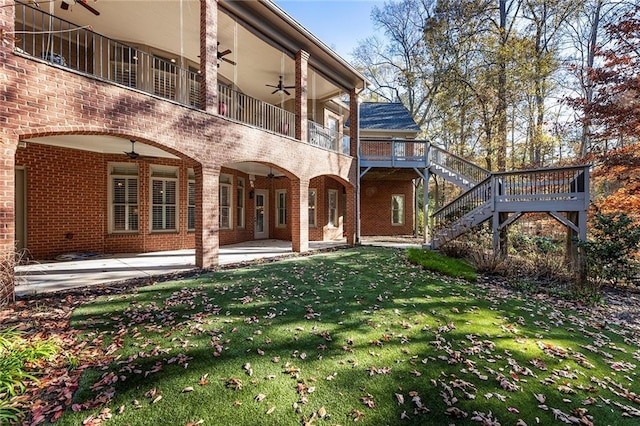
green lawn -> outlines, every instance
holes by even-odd
[[[196,278],[140,288],[127,294],[101,298],[76,310],[71,322],[88,341],[98,338],[118,349],[108,370],[86,372],[72,410],[66,412],[57,424],[77,425],[91,415],[113,425],[249,425],[352,424],[382,425],[389,424],[478,424],[479,419],[497,419],[503,425],[574,422],[631,425],[639,423],[640,406],[637,364],[640,359],[640,338],[631,331],[606,325],[541,299],[529,298],[501,289],[437,275],[407,262],[405,251],[364,247],[203,275]]]

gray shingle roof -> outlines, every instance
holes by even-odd
[[[360,128],[364,130],[412,131],[413,132],[420,132],[419,126],[417,125],[409,112],[402,103],[385,103],[363,102],[360,106]]]

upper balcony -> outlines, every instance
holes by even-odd
[[[289,137],[298,137],[303,141],[337,152],[345,152],[340,141],[344,133],[344,123],[349,115],[349,106],[342,101],[362,77],[316,39],[270,2],[220,1],[217,12],[217,74],[215,79],[217,83],[218,114],[228,119]],[[203,69],[200,62],[201,43],[205,40],[200,31],[201,1],[185,0],[178,2],[128,2],[105,0],[90,5],[100,13],[95,14],[81,4],[72,1],[44,3],[37,7],[31,2],[15,1],[15,50],[17,54],[41,60],[65,70],[80,73],[197,109],[204,109],[201,100]],[[296,129],[296,96],[298,89],[306,94],[307,132],[303,136]],[[300,50],[310,51],[306,79],[296,78],[296,53]],[[297,87],[296,81],[302,81],[306,86]]]

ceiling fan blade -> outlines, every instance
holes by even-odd
[[[98,16],[100,15],[100,12],[88,4],[88,0],[76,0],[76,2],[88,10],[95,15]]]
[[[287,89],[295,89],[295,86],[285,86],[282,88]]]
[[[268,87],[279,88],[279,86],[267,84],[264,85]]]
[[[223,57],[222,59],[221,57],[221,60],[226,62],[230,64],[235,66],[236,64],[237,66],[236,62],[233,61],[229,59]]]
[[[221,58],[226,55],[230,54],[232,51],[229,49],[226,50],[222,52],[218,52],[217,54],[219,58]]]
[[[279,89],[277,89],[271,93],[272,95],[277,93],[281,90]]]
[[[289,93],[286,89],[281,90],[288,96],[290,95],[290,91]]]

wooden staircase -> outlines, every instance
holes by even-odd
[[[431,225],[431,248],[435,249],[469,231],[486,221],[492,220],[495,249],[500,245],[500,233],[525,213],[534,212],[546,213],[567,227],[581,240],[586,239],[586,215],[589,205],[589,165],[549,168],[504,172],[491,172],[460,157],[426,141],[406,140],[361,140],[360,157],[361,177],[372,168],[412,168],[428,181],[431,173],[465,190],[462,194],[429,216]]]

